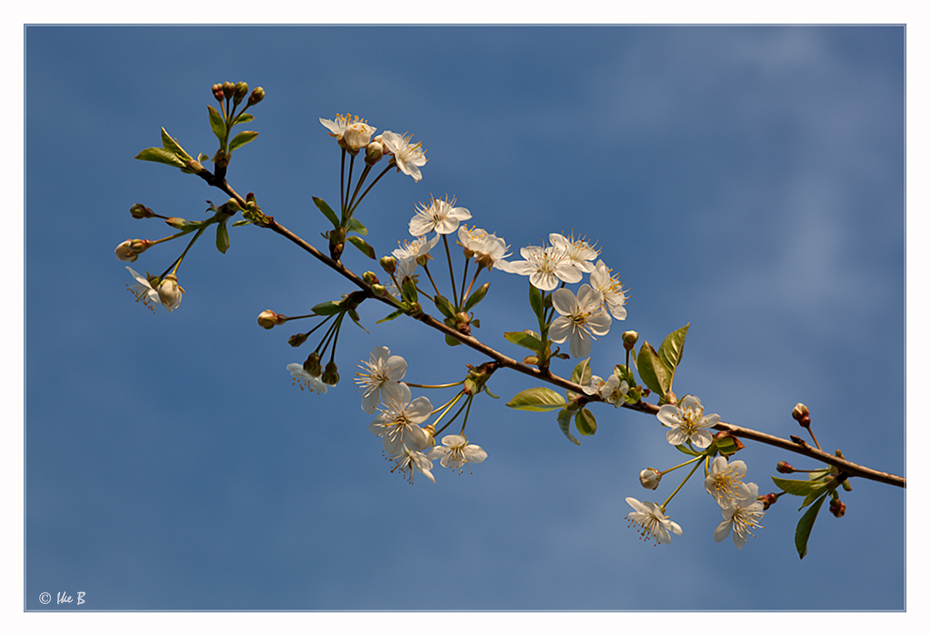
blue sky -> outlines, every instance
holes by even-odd
[[[306,357],[287,346],[290,325],[265,332],[254,321],[264,308],[294,315],[351,290],[348,284],[269,232],[235,227],[225,256],[204,240],[186,259],[178,277],[188,293],[176,312],[150,314],[125,292],[130,278],[112,250],[122,239],[165,236],[159,221],[134,221],[127,210],[138,201],[165,215],[201,218],[206,200],[223,201],[222,193],[168,167],[132,160],[166,128],[190,153],[215,151],[207,117],[211,83],[229,80],[264,86],[267,99],[254,109],[257,140],[234,156],[228,179],[239,192],[254,192],[266,213],[322,248],[325,223],[309,197],[338,201],[338,151],[317,118],[357,112],[380,130],[412,131],[428,150],[421,183],[393,173],[381,181],[358,213],[379,256],[403,240],[416,203],[449,194],[516,251],[557,231],[588,235],[631,291],[627,318],[595,347],[591,365],[601,376],[623,358],[619,332],[635,328],[650,343],[688,322],[692,323],[675,389],[696,395],[725,421],[785,437],[801,432],[789,414],[796,401],[808,404],[820,443],[861,464],[904,474],[904,30],[899,27],[445,27],[205,28],[33,27],[26,30],[26,608],[41,609],[40,591],[84,589],[92,609],[529,610],[901,610],[905,604],[904,492],[857,480],[844,519],[821,516],[803,562],[794,551],[795,502],[782,499],[744,550],[712,541],[720,510],[694,480],[667,509],[685,531],[666,546],[644,545],[627,525],[625,497],[649,498],[635,477],[646,465],[664,469],[681,461],[654,417],[597,409],[599,431],[576,448],[559,431],[554,415],[512,412],[502,402],[533,383],[513,373],[496,373],[490,386],[503,400],[476,400],[467,432],[490,456],[469,476],[436,468],[437,484],[391,475],[350,379],[355,364],[379,344],[408,359],[410,382],[454,381],[482,358],[405,319],[374,326],[385,311],[368,303],[359,310],[371,336],[350,325],[338,344],[342,384],[323,397],[293,388],[284,365]],[[520,354],[500,333],[534,326],[523,278],[495,272],[476,335],[512,357]],[[769,493],[775,462],[805,460],[747,443],[748,478]],[[147,251],[133,267],[161,272],[178,254],[173,243]],[[351,250],[346,263],[359,273],[373,266]],[[857,586],[822,585],[826,573]],[[49,360],[61,369],[50,382]]]

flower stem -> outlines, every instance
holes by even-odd
[[[403,383],[411,387],[420,388],[430,389],[449,388],[463,384],[465,380],[461,380],[461,381],[453,383],[433,385],[418,384],[405,381]]]
[[[451,259],[451,255],[446,235],[444,233],[442,236],[447,258],[448,265],[452,289],[454,304],[456,311],[460,310],[454,277],[454,272]]]
[[[695,465],[686,477],[670,496],[665,500],[661,506],[663,509],[679,491],[682,487],[691,477],[694,473],[697,468],[701,465],[700,462],[695,462]],[[703,456],[696,458],[697,459],[701,459]]]

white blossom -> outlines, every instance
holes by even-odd
[[[433,460],[440,459],[441,466],[462,472],[462,468],[467,464],[483,462],[487,457],[487,453],[479,446],[468,443],[465,437],[461,435],[447,435],[442,438],[442,446],[436,446],[429,452],[428,459]]]
[[[746,474],[746,466],[743,461],[737,460],[729,463],[725,457],[720,456],[715,458],[705,479],[705,489],[718,503],[722,508],[728,505],[735,499],[748,497],[749,487],[742,481]]]
[[[414,216],[409,223],[409,232],[414,236],[421,236],[433,231],[443,235],[453,233],[458,229],[460,222],[471,218],[471,213],[463,207],[455,207],[455,197],[450,200],[431,198],[429,205],[420,203]]]
[[[369,144],[371,136],[376,129],[367,124],[365,120],[347,113],[345,116],[337,114],[335,120],[319,118],[320,122],[329,130],[331,135],[344,144],[350,151],[355,152]]]
[[[400,399],[404,396],[399,381],[405,376],[407,364],[403,357],[397,355],[391,356],[390,351],[387,347],[377,346],[372,351],[368,362],[361,361],[360,367],[364,371],[355,373],[358,377],[354,381],[364,390],[362,404],[362,408],[366,413],[374,414],[380,401],[392,398]]]
[[[421,180],[422,176],[419,167],[423,166],[428,161],[425,156],[425,150],[418,141],[415,145],[410,143],[412,135],[408,134],[404,136],[386,130],[380,137],[384,147],[393,157],[398,170],[411,177],[417,182]]]
[[[173,274],[167,274],[158,286],[158,295],[160,303],[164,306],[166,310],[170,313],[180,305],[184,291],[184,289],[178,285],[176,276]]]
[[[409,483],[413,484],[415,472],[420,472],[426,476],[431,482],[435,483],[435,479],[431,472],[432,467],[432,463],[423,452],[417,450],[413,450],[405,446],[400,446],[394,453],[390,453],[388,458],[396,464],[391,470],[391,472],[397,471],[406,477]]]
[[[411,241],[406,239],[403,243],[398,242],[400,248],[393,250],[392,254],[397,261],[414,260],[421,256],[425,256],[429,254],[430,250],[436,245],[440,238],[438,234],[431,239],[427,239],[425,233]]]
[[[624,500],[635,510],[626,516],[630,521],[630,527],[634,524],[640,526],[640,534],[643,540],[652,539],[656,540],[656,545],[664,543],[670,543],[671,532],[682,536],[682,528],[663,513],[664,509],[655,503],[649,502],[642,502],[632,497],[628,497]]]
[[[551,245],[565,254],[565,258],[570,262],[573,267],[584,273],[592,273],[595,269],[595,265],[589,262],[598,257],[598,251],[593,248],[589,243],[582,238],[568,238],[561,234],[557,233],[553,233],[549,235],[549,240]]]
[[[480,264],[489,269],[497,268],[503,271],[511,271],[511,264],[503,259],[510,255],[509,247],[503,239],[482,229],[473,226],[470,231],[464,223],[458,229],[458,241]]]
[[[660,407],[657,417],[662,424],[671,429],[667,434],[667,439],[669,443],[676,446],[690,441],[696,448],[707,448],[713,440],[711,433],[707,430],[719,422],[721,417],[717,414],[704,415],[704,409],[699,399],[693,396],[687,395],[678,406],[667,404]]]
[[[585,283],[579,288],[577,298],[570,290],[562,288],[552,292],[552,305],[561,316],[552,322],[549,332],[550,339],[556,343],[563,343],[570,338],[570,352],[574,358],[583,358],[590,354],[592,336],[605,336],[610,330],[611,317],[604,309],[602,296]]]
[[[411,401],[411,390],[406,384],[398,383],[399,396],[386,396],[378,418],[370,424],[369,430],[382,438],[385,450],[392,457],[400,454],[400,448],[404,446],[412,450],[422,451],[432,445],[432,435],[419,425],[430,417],[433,409],[429,399],[421,396]]]
[[[292,363],[287,365],[287,369],[292,375],[293,379],[292,383],[300,386],[301,390],[307,389],[311,391],[315,391],[321,394],[327,394],[327,385],[318,376],[314,376],[305,370],[302,364],[298,363]]]
[[[625,307],[626,299],[626,291],[622,289],[620,282],[602,260],[599,260],[595,268],[590,274],[589,280],[591,287],[602,294],[606,307],[613,317],[618,320],[624,320],[628,314]]]
[[[721,542],[729,535],[732,529],[734,542],[737,548],[741,549],[750,536],[755,536],[751,530],[762,527],[759,522],[764,515],[764,503],[758,499],[758,486],[754,483],[747,483],[747,491],[721,508],[723,520],[715,529],[714,536],[716,542]]]
[[[582,278],[582,273],[571,263],[564,251],[551,246],[545,247],[530,246],[520,249],[520,254],[524,260],[510,262],[509,272],[530,277],[530,283],[539,290],[546,291],[554,290],[558,286],[560,281],[567,283],[578,283]]]
[[[137,282],[137,284],[127,286],[130,291],[135,295],[137,302],[141,302],[154,313],[156,305],[160,304],[160,300],[158,292],[151,284],[148,278],[144,277],[128,266],[126,268]]]

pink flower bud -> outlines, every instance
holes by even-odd
[[[790,474],[795,471],[794,467],[788,463],[784,461],[779,461],[776,466],[776,470],[780,473],[786,474]]]

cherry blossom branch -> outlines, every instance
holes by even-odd
[[[800,438],[793,436],[788,440],[751,429],[719,421],[712,429],[731,433],[737,437],[751,440],[821,461],[840,470],[850,477],[858,477],[906,489],[906,479],[900,476],[872,469],[812,447]],[[492,359],[500,367],[505,367],[541,381],[584,396],[584,401],[602,401],[599,396],[587,396],[584,392],[584,387],[552,373],[547,369],[543,370],[522,363],[503,354],[470,335],[465,334],[425,313],[410,316]],[[395,305],[388,299],[377,296],[364,280],[343,265],[341,261],[330,258],[272,218],[268,216],[267,228],[287,239],[351,282],[369,296],[396,309]],[[244,209],[248,202],[232,188],[224,178],[219,178],[203,168],[198,174],[210,185],[218,188],[234,199]],[[623,403],[619,406],[630,410],[655,415],[659,410],[658,406],[641,401],[634,404]],[[491,367],[490,373],[497,368]]]

